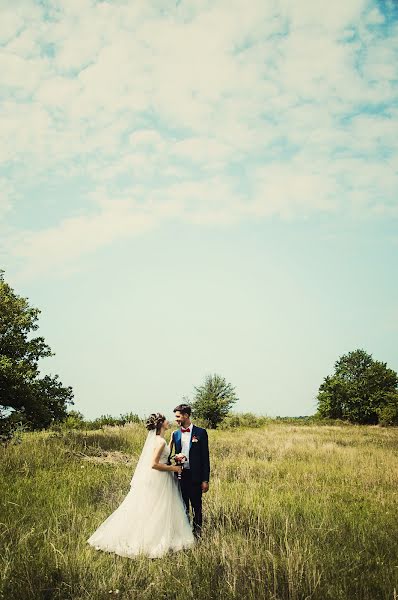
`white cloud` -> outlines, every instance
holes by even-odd
[[[23,275],[27,277],[42,271],[54,271],[61,270],[64,264],[74,263],[80,256],[92,253],[97,249],[108,244],[117,239],[146,232],[156,226],[156,218],[150,212],[134,207],[124,201],[115,201],[94,215],[66,218],[56,227],[47,229],[37,232],[24,232],[14,236],[13,241],[16,245],[15,254],[18,258],[22,258],[24,263]]]
[[[8,239],[9,252],[27,262],[31,271],[54,260],[73,260],[119,237],[133,235],[170,218],[202,224],[227,224],[274,215],[292,219],[324,211],[365,211],[370,217],[392,211],[396,201],[397,173],[391,166],[398,157],[397,112],[392,108],[397,100],[398,61],[397,26],[391,22],[388,35],[378,31],[385,19],[376,6],[361,0],[327,4],[312,0],[297,4],[286,0],[246,3],[242,0],[182,3],[158,9],[157,3],[92,2],[88,0],[52,0],[46,8],[22,2],[18,13],[0,7],[2,91],[6,97],[0,117],[1,145],[0,157],[9,189],[16,190],[23,181],[24,191],[51,180],[67,186],[72,175],[86,180],[87,198],[81,217],[71,217],[67,203],[59,207],[59,223],[51,229],[39,220],[37,231],[14,232]]]
[[[133,133],[129,136],[129,143],[132,148],[139,148],[143,149],[147,148],[151,149],[156,148],[158,149],[163,147],[164,143],[164,140],[160,134],[155,130],[142,129],[144,130],[138,130]]]
[[[277,164],[261,168],[257,177],[257,197],[253,206],[254,214],[266,216],[273,214],[278,214],[287,218],[305,216],[314,211],[328,211],[336,209],[337,193],[337,183],[331,175],[325,171],[317,172],[316,167],[312,169],[306,162],[299,159],[291,160],[288,177],[285,164]]]
[[[185,139],[175,142],[170,150],[172,155],[182,160],[186,160],[199,163],[207,163],[214,167],[214,164],[221,165],[231,158],[232,153],[231,148],[228,144],[221,143],[216,139],[195,137]]]
[[[25,98],[31,95],[39,84],[40,80],[45,75],[46,66],[43,61],[39,61],[35,59],[25,59],[9,52],[0,50],[0,61],[1,85],[11,93],[15,92],[22,93]]]
[[[364,0],[351,0],[348,2],[335,2],[337,3],[321,2],[318,0],[305,0],[305,3],[298,3],[287,0],[281,0],[280,5],[286,18],[291,22],[292,28],[311,27],[322,25],[326,31],[331,33],[332,35],[359,20],[362,12],[368,3]]]
[[[36,98],[39,103],[47,108],[51,108],[58,107],[62,110],[67,110],[69,104],[73,104],[77,97],[80,91],[80,87],[78,81],[75,79],[65,77],[55,76],[43,81],[36,93]]]
[[[384,23],[385,20],[384,17],[376,7],[375,6],[368,14],[366,19],[368,24],[376,25],[379,24]]]

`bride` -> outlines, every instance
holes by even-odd
[[[160,557],[169,552],[194,546],[194,537],[184,505],[180,488],[174,476],[174,472],[181,472],[181,467],[167,464],[169,455],[169,448],[163,435],[169,427],[169,423],[163,414],[153,412],[147,420],[146,427],[149,431],[130,484],[130,490],[120,505],[97,529],[86,541],[98,550],[103,550],[127,557],[134,557],[141,553],[153,558]]]

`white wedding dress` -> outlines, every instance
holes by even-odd
[[[161,557],[169,551],[176,551],[193,546],[195,542],[189,519],[186,513],[179,485],[173,472],[153,469],[151,465],[154,448],[158,445],[164,445],[159,462],[166,464],[169,456],[169,448],[164,438],[158,435],[154,430],[149,432],[130,484],[131,488],[120,505],[97,529],[86,541],[98,550],[103,550],[127,557],[134,557],[141,553],[153,558]]]

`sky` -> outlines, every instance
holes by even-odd
[[[41,309],[39,332],[57,355],[42,362],[42,373],[58,374],[64,384],[73,386],[75,406],[87,418],[133,412],[143,416],[158,410],[173,419],[173,408],[185,398],[191,399],[208,374],[218,373],[234,386],[238,399],[233,410],[272,416],[295,416],[315,413],[317,389],[341,355],[360,347],[398,371],[398,231],[398,1],[242,0],[144,0],[134,1],[55,0],[0,2],[0,266],[16,292]]]

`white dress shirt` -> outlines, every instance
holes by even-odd
[[[190,443],[191,438],[192,434],[193,425],[192,421],[189,426],[190,432],[181,432],[181,442],[182,446],[181,451],[187,458],[187,459],[183,464],[183,468],[186,469],[190,469],[189,459]]]

